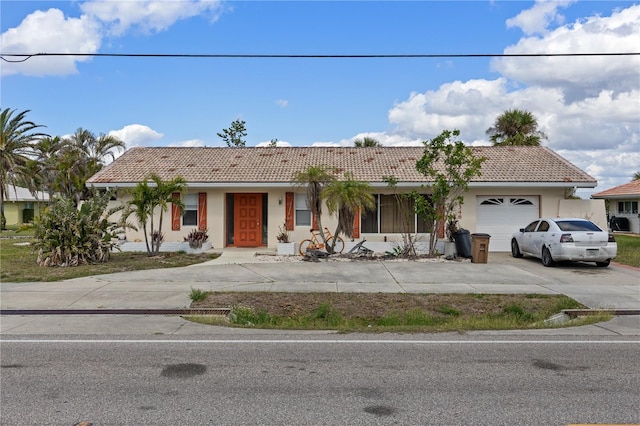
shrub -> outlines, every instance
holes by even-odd
[[[184,236],[184,241],[189,243],[189,247],[193,249],[202,248],[203,243],[207,241],[209,237],[206,230],[202,230],[194,229],[185,237]]]
[[[120,208],[106,210],[111,194],[98,194],[84,202],[78,210],[71,199],[56,199],[41,215],[35,222],[35,233],[34,250],[38,251],[37,263],[41,266],[74,266],[108,261],[111,249],[116,248],[117,235],[122,229],[122,225],[109,222],[108,218]]]
[[[278,233],[276,237],[277,241],[281,243],[288,243],[290,239],[290,237],[289,233],[284,226],[279,226],[278,231]]]
[[[200,289],[196,289],[192,288],[189,296],[192,301],[194,302],[198,302],[202,301],[206,299],[208,295],[208,292]]]

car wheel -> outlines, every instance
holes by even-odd
[[[512,239],[511,244],[511,252],[513,257],[515,258],[519,258],[523,257],[522,253],[520,252],[518,244],[516,240],[514,239]]]
[[[555,263],[548,248],[547,247],[543,247],[541,259],[542,260],[542,264],[546,267],[550,267],[554,266]]]
[[[596,265],[599,267],[608,267],[610,265],[610,261],[609,259],[603,262],[596,262]]]

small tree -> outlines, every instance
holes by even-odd
[[[184,212],[184,204],[180,198],[173,198],[174,193],[184,193],[186,182],[182,177],[178,176],[169,181],[163,181],[157,174],[150,174],[146,179],[140,182],[131,192],[132,198],[128,203],[128,208],[125,215],[128,216],[134,214],[143,231],[148,255],[158,255],[162,241],[162,229],[163,215],[168,209],[169,202],[177,205],[181,214]],[[154,224],[155,212],[159,207],[159,222],[157,230]],[[149,241],[149,236],[152,237],[150,245]]]
[[[428,141],[423,142],[426,148],[423,155],[416,164],[416,169],[431,181],[431,205],[425,203],[420,207],[421,211],[432,223],[430,235],[430,255],[434,254],[437,241],[437,230],[443,227],[447,220],[455,219],[455,208],[463,203],[463,193],[467,191],[470,180],[481,175],[481,168],[485,157],[476,157],[471,149],[456,138],[461,134],[459,130],[444,130],[440,135]]]
[[[245,147],[247,142],[241,138],[246,137],[247,133],[245,127],[246,121],[237,119],[231,123],[231,127],[223,129],[221,133],[216,134],[225,141],[228,147]]]
[[[111,251],[116,245],[115,240],[119,232],[125,227],[131,227],[123,217],[118,223],[109,222],[109,217],[121,210],[123,206],[107,209],[111,194],[107,192],[102,194],[96,194],[87,200],[77,209],[73,200],[68,198],[58,198],[35,220],[35,236],[34,249],[38,251],[37,263],[41,266],[74,266],[108,261]]]
[[[354,179],[352,173],[345,173],[345,179],[331,181],[322,191],[322,198],[326,200],[327,207],[330,214],[338,213],[338,223],[334,235],[333,244],[326,248],[329,253],[333,253],[337,237],[342,233],[349,237],[353,236],[355,215],[360,211],[375,206],[375,199],[372,194],[372,187],[366,182],[359,181]]]
[[[402,216],[400,225],[401,229],[402,246],[400,256],[416,256],[416,251],[415,246],[416,236],[411,233],[412,224],[416,213],[416,203],[419,202],[418,198],[423,198],[421,195],[414,191],[407,193],[399,193],[397,190],[398,181],[396,177],[392,175],[390,176],[383,176],[383,180],[392,191],[397,204],[399,211]]]

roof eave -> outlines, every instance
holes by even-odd
[[[573,187],[584,188],[593,188],[597,186],[597,182],[470,182],[469,187],[490,187],[494,188],[499,187],[527,188],[534,187],[561,188]],[[210,188],[226,188],[230,187],[237,188],[289,188],[295,185],[291,182],[187,182],[187,187]],[[98,188],[131,188],[137,186],[138,182],[95,182],[88,185]],[[429,182],[399,182],[396,187],[403,188],[414,188],[429,184]],[[371,182],[371,186],[375,188],[387,188],[388,184],[384,182]]]

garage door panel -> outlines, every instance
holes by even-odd
[[[520,228],[524,227],[533,220],[539,217],[539,196],[528,196],[511,195],[507,196],[477,196],[476,223],[476,228],[478,233],[486,233],[492,236],[489,244],[490,251],[509,251],[511,235]]]

